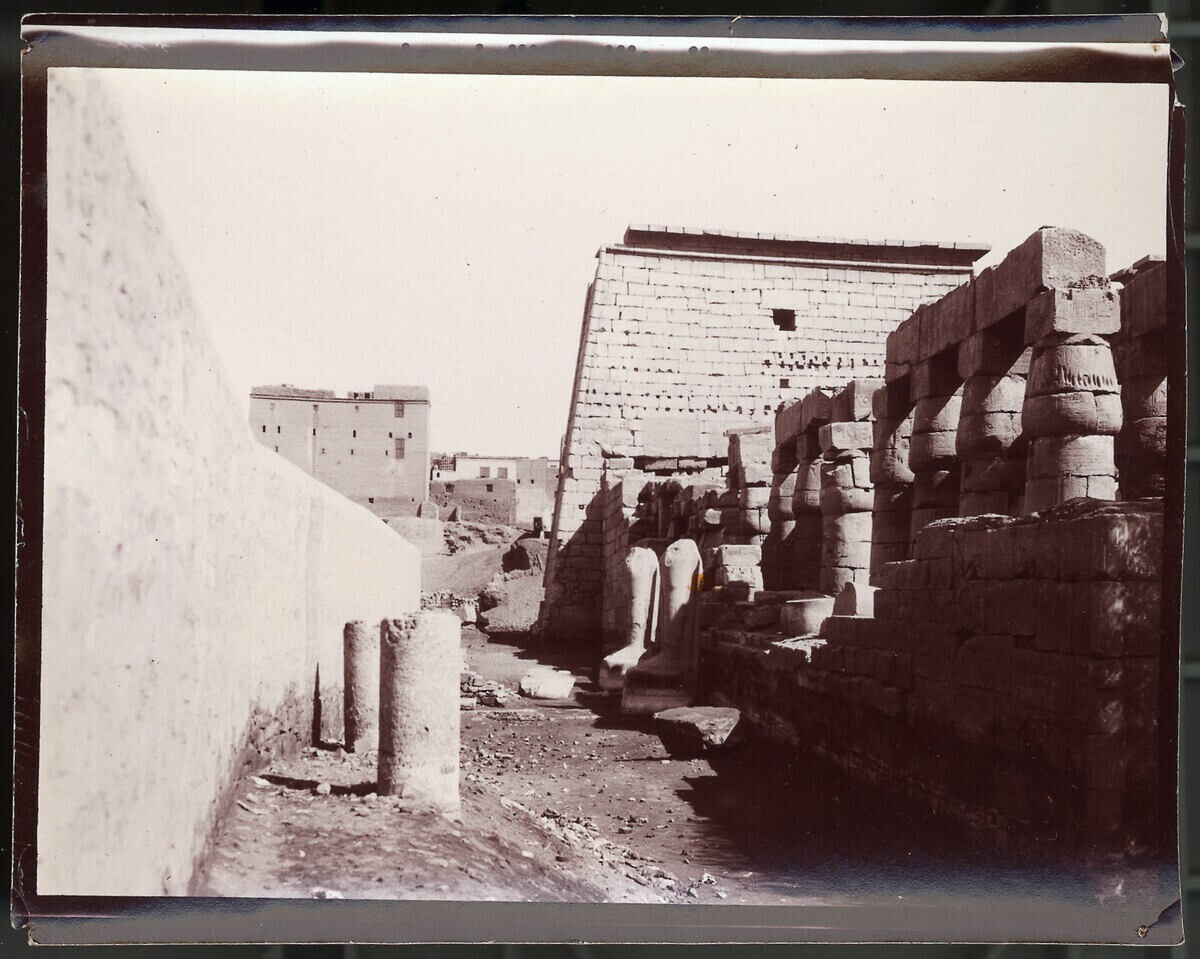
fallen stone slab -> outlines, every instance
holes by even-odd
[[[574,676],[569,672],[548,667],[539,667],[529,671],[520,681],[519,693],[527,698],[544,699],[564,699],[569,697],[574,687]]]
[[[671,756],[689,757],[731,748],[736,746],[740,737],[734,735],[740,721],[740,710],[730,707],[697,706],[672,708],[653,715],[654,730]]]
[[[780,605],[780,627],[791,636],[815,635],[820,632],[822,623],[834,613],[835,597],[821,594],[807,598],[787,601]]]

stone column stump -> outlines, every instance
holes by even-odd
[[[459,684],[462,662],[459,619],[446,611],[424,611],[382,621],[380,628],[380,698],[378,790],[383,795],[398,795],[446,812],[456,812],[460,807],[459,790],[460,707]]]
[[[378,720],[380,685],[380,629],[359,621],[352,621],[345,624],[343,635],[344,669],[343,685],[345,745],[348,751],[357,753],[373,751],[378,748]]]

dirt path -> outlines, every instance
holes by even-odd
[[[516,647],[493,642],[469,626],[462,631],[467,668],[514,691],[506,707],[462,711],[461,821],[405,808],[398,800],[374,796],[374,757],[345,754],[339,748],[312,750],[239,782],[237,803],[219,829],[201,895],[242,896],[721,903],[816,905],[897,904],[907,900],[950,903],[964,888],[983,889],[999,900],[1037,896],[1040,883],[1050,883],[1055,896],[1084,905],[1104,894],[1105,874],[1069,877],[1034,871],[1033,864],[980,859],[946,825],[782,749],[754,746],[713,760],[672,760],[644,721],[632,722],[616,714],[613,701],[591,690],[583,663],[544,657],[577,673],[577,691],[570,701],[534,703],[516,696],[517,683],[536,657]],[[315,792],[320,783],[330,784],[329,795]]]

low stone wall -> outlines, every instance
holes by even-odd
[[[458,521],[512,525],[517,524],[517,493],[514,481],[507,479],[482,479],[473,479],[430,482],[429,497],[438,506],[442,520],[448,520],[456,508],[458,512]]]
[[[913,559],[883,566],[873,616],[834,616],[826,619],[819,638],[782,638],[768,607],[760,605],[758,617],[739,609],[730,628],[710,611],[701,637],[702,701],[735,706],[768,738],[820,754],[859,777],[919,797],[1003,850],[1036,849],[1103,858],[1147,851],[1158,830],[1158,669],[1165,638],[1161,619],[1162,515],[1160,500],[1111,503],[1078,500],[1033,519],[987,516],[939,521],[917,532]]]
[[[341,734],[342,629],[347,620],[382,621],[419,607],[418,551],[383,523],[253,440],[155,213],[132,166],[100,72],[52,71],[49,84],[49,241],[47,305],[43,612],[42,617],[37,892],[44,895],[148,896],[185,893],[234,776],[295,745]]]

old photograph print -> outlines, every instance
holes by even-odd
[[[1174,744],[1179,559],[1163,541],[1171,520],[1168,179],[1173,94],[1163,83],[255,71],[53,67],[46,75],[45,437],[36,827],[36,895],[672,904],[681,908],[828,907],[872,939],[871,915],[909,914],[929,938],[992,938],[992,919],[1080,941],[1178,941]]]

